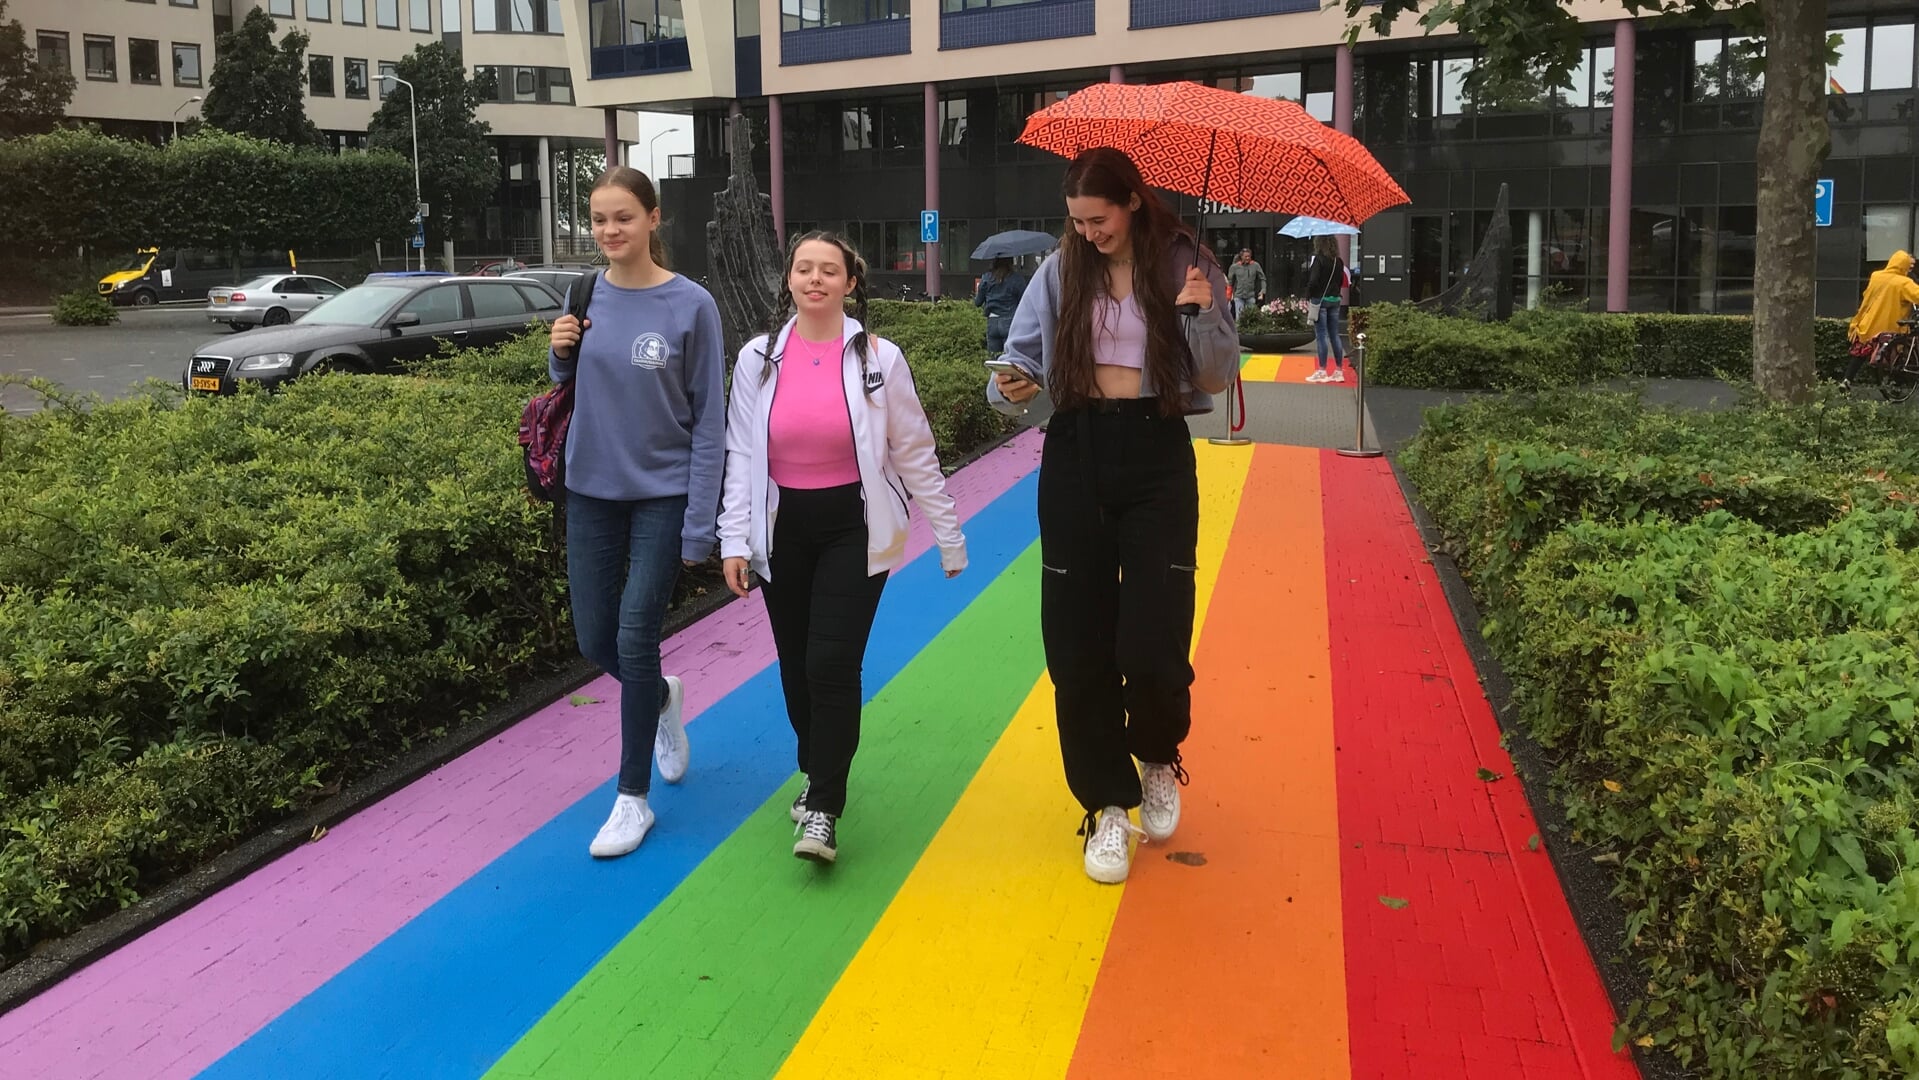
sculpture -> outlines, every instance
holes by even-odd
[[[752,165],[752,134],[744,117],[731,117],[728,126],[730,174],[726,187],[714,195],[714,217],[705,225],[711,270],[709,287],[719,306],[729,357],[734,356],[747,339],[769,329],[776,312],[783,267],[769,197],[760,192]]]
[[[1492,220],[1488,233],[1472,261],[1454,285],[1437,295],[1418,304],[1423,309],[1449,315],[1472,314],[1493,322],[1510,319],[1513,309],[1513,244],[1507,186],[1502,183],[1492,214]]]

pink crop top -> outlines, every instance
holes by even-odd
[[[823,343],[807,342],[795,331],[790,336],[781,360],[769,422],[767,450],[770,478],[780,487],[790,489],[823,489],[861,482],[843,381],[844,339]]]
[[[1135,294],[1117,302],[1103,295],[1096,299],[1093,312],[1094,332],[1093,351],[1094,363],[1143,370],[1147,339],[1145,320]]]

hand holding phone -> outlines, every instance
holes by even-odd
[[[1006,375],[1028,383],[1033,383],[1034,379],[1023,368],[1011,361],[999,358],[985,360],[986,367],[996,375]]]

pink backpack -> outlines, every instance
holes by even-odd
[[[535,397],[524,407],[519,427],[518,441],[523,448],[526,488],[531,496],[541,501],[557,503],[564,499],[565,446],[574,406],[574,380],[569,380]],[[569,296],[568,313],[584,321],[598,271],[582,279]],[[583,343],[575,346],[576,356]]]

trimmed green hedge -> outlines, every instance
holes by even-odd
[[[401,753],[478,715],[528,678],[574,658],[562,553],[555,548],[550,508],[526,499],[515,429],[525,400],[548,385],[543,331],[502,346],[439,357],[410,377],[303,377],[280,392],[185,400],[155,383],[146,396],[89,408],[65,398],[28,417],[0,416],[0,968],[19,960],[34,944],[111,911]],[[873,327],[905,347],[945,460],[960,458],[1008,429],[984,403],[983,320],[969,305],[874,304]],[[674,604],[720,584],[706,569],[683,575]]]
[[[1567,857],[1617,856],[1616,887],[1628,910],[1628,945],[1649,976],[1620,1026],[1619,1040],[1650,1039],[1709,1077],[1906,1077],[1919,1071],[1919,722],[1919,555],[1919,423],[1900,410],[1827,401],[1801,408],[1754,407],[1718,414],[1648,409],[1626,395],[1560,395],[1438,410],[1401,459],[1481,598],[1487,637],[1514,681],[1520,721],[1554,756],[1553,785],[1581,846]]]
[[[1752,371],[1752,325],[1749,317],[1654,314],[1596,314],[1551,307],[1517,312],[1508,324],[1433,314],[1408,305],[1374,305],[1363,310],[1360,321],[1367,334],[1371,377],[1378,385],[1467,390],[1527,390],[1586,385],[1616,377],[1750,379]],[[1815,326],[1815,346],[1820,375],[1836,379],[1847,359],[1846,319],[1818,319]]]

